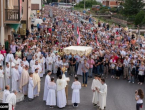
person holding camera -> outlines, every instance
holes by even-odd
[[[141,107],[142,109],[144,95],[143,91],[140,89],[139,89],[135,91],[135,95],[136,105],[136,110],[140,110]]]

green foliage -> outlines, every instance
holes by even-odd
[[[145,3],[141,0],[125,0],[125,3],[122,5],[124,6],[123,13],[128,16],[129,15],[135,15],[141,10],[142,10],[145,5]]]
[[[118,12],[118,8],[114,7],[110,9],[111,12],[116,13]]]
[[[145,25],[145,11],[141,11],[136,15],[135,19],[135,23],[136,27],[137,25],[142,26],[144,23]]]
[[[95,0],[85,0],[85,8],[92,8],[92,5],[101,5],[101,3],[100,3]],[[84,0],[80,2],[78,2],[80,3],[75,6],[75,7],[84,8]]]

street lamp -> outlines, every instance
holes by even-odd
[[[84,1],[84,11],[85,9],[85,0]]]

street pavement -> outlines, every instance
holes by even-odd
[[[107,105],[105,110],[136,110],[136,102],[134,97],[135,91],[136,90],[140,88],[145,92],[145,84],[141,86],[136,84],[138,83],[136,81],[135,84],[129,83],[121,78],[120,79],[120,80],[108,78],[107,80],[106,78],[106,82],[108,86],[107,101]],[[80,92],[81,101],[80,102],[79,107],[75,108],[72,106],[71,101],[72,92],[71,85],[74,79],[71,75],[69,85],[69,95],[68,99],[69,105],[68,105],[62,110],[98,110],[97,108],[93,106],[92,102],[92,98],[93,94],[91,90],[91,87],[92,81],[94,79],[88,78],[88,87],[82,87],[81,91]],[[35,98],[34,100],[30,102],[27,97],[24,100],[24,101],[17,103],[16,108],[16,110],[48,110],[50,109],[49,106],[46,106],[46,102],[43,101],[44,82],[45,78],[44,76],[41,80],[41,89],[40,96]],[[83,77],[79,76],[79,81],[82,82],[82,78]],[[52,109],[55,110],[59,110],[58,106]],[[145,104],[142,109],[140,110],[145,110]],[[50,75],[53,77],[54,77],[54,75]],[[145,103],[145,100],[144,101]]]

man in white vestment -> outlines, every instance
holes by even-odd
[[[31,61],[30,62],[30,72],[32,72],[32,68],[34,64],[35,66],[35,57],[33,56]]]
[[[78,80],[78,77],[75,77],[75,81],[73,83],[71,88],[73,89],[72,96],[72,102],[74,107],[78,107],[78,103],[80,103],[80,94],[81,84]]]
[[[42,71],[42,67],[41,69],[40,63],[39,65],[37,59],[35,62],[35,65],[32,66],[32,72],[34,73],[36,68],[37,70],[38,68],[38,71],[39,77]]]
[[[33,77],[33,73],[31,73],[29,74],[29,78],[28,91],[28,96],[29,100],[33,99],[34,97],[34,93],[33,89],[34,89]]]
[[[99,93],[96,89],[96,87],[100,89],[101,84],[102,85],[100,81],[98,76],[96,74],[95,77],[93,80],[91,90],[92,88],[93,93],[93,97],[92,102],[94,105],[95,106],[97,106],[99,102]]]
[[[5,72],[6,78],[6,85],[9,85],[10,87],[10,80],[11,76],[10,71],[10,66],[8,62],[6,62],[6,66],[5,70],[6,74]]]
[[[4,73],[2,65],[0,65],[0,89],[2,89],[3,91],[4,87]]]
[[[11,51],[10,50],[6,57],[6,62],[12,62],[14,59],[14,57]]]
[[[17,93],[14,89],[13,93],[11,93],[7,96],[6,101],[7,104],[8,102],[9,106],[9,110],[14,110],[16,105],[16,95]]]
[[[18,65],[18,69],[20,77],[21,77],[22,71],[25,66],[23,63],[23,61],[21,61],[19,67]]]
[[[53,59],[50,55],[50,53],[49,53],[46,59],[47,69],[48,70],[52,71]]]
[[[51,81],[50,76],[52,72],[51,72],[49,69],[45,78],[44,90],[43,99],[45,101],[46,101],[48,92],[49,88],[48,90],[48,85]]]
[[[14,90],[18,91],[19,89],[18,88],[18,84],[20,76],[19,75],[18,66],[14,66],[16,67],[12,69],[12,92]]]
[[[9,89],[11,88],[7,85],[6,87],[5,85],[5,90],[3,92],[3,98],[2,103],[6,103],[6,102],[7,97],[10,93]]]
[[[0,52],[0,63],[3,67],[4,56],[1,54],[1,50]]]
[[[57,86],[57,106],[60,108],[64,108],[65,107],[67,102],[66,101],[66,96],[65,89],[67,85],[67,84],[66,80],[63,80],[61,75],[60,75],[56,82]]]
[[[19,66],[20,62],[20,58],[19,60],[18,56],[15,56],[15,59],[13,61],[14,64]]]
[[[26,65],[24,69],[23,68],[22,73],[20,79],[20,88],[21,92],[25,95],[27,95],[28,91],[29,75],[28,70],[29,69],[27,65]]]
[[[38,61],[39,65],[41,66],[42,70],[39,75],[41,77],[43,77],[44,72],[42,71],[45,71],[45,67],[44,63],[45,65],[45,60],[43,59],[43,55],[41,55]]]
[[[101,110],[105,110],[103,109],[107,106],[106,105],[107,91],[107,86],[105,82],[105,79],[101,79],[101,84],[102,84],[100,88],[101,89],[97,88],[96,89],[99,93],[99,106]]]
[[[34,71],[33,76],[34,90],[34,97],[39,96],[40,90],[40,81],[41,81],[38,73],[38,69],[35,69],[35,73]]]
[[[29,68],[29,63],[26,59],[26,57],[24,57],[23,60],[23,64],[28,66]]]

